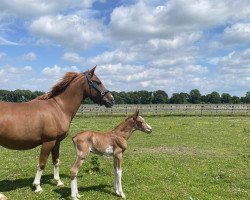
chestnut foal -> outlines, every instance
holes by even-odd
[[[91,152],[101,155],[113,156],[114,164],[114,189],[117,195],[125,199],[126,198],[123,192],[121,180],[122,176],[122,157],[123,153],[127,148],[127,141],[132,134],[135,130],[139,130],[147,133],[151,133],[152,129],[139,114],[139,109],[137,111],[114,129],[108,132],[103,133],[99,133],[92,131],[86,131],[76,134],[73,138],[74,145],[76,149],[76,159],[70,171],[71,175],[71,196],[73,200],[77,200],[80,196],[78,192],[77,183],[77,174],[81,165],[87,157],[90,151]]]

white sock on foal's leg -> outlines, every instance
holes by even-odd
[[[64,184],[61,180],[59,174],[59,160],[58,163],[54,165],[54,178],[57,183],[57,186],[63,186]]]
[[[78,192],[77,182],[77,178],[76,177],[72,180],[71,181],[71,196],[73,200],[79,200],[77,199],[81,197],[80,196]]]
[[[35,178],[33,184],[36,188],[35,192],[41,192],[42,190],[41,185],[40,187],[40,182],[43,171],[42,168],[41,170],[38,164],[37,169],[37,170]]]
[[[117,171],[114,167],[114,190],[116,193],[118,185],[116,184],[118,184],[117,177]]]
[[[116,193],[124,199],[126,199],[126,197],[124,193],[123,194],[122,184],[121,179],[122,181],[122,169],[117,169],[117,186]]]

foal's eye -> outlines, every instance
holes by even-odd
[[[137,122],[140,126],[142,123],[141,121],[137,121]]]

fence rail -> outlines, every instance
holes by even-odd
[[[243,115],[250,116],[250,104],[159,104],[141,105],[143,104],[135,105],[115,105],[111,108],[105,108],[104,106],[100,107],[101,106],[82,104],[78,110],[77,114],[88,115],[127,115],[133,113],[138,108],[142,114],[149,115],[196,115],[200,116],[203,115],[227,115],[231,116],[236,115]]]

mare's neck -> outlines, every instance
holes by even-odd
[[[134,125],[134,123],[129,119],[127,120],[123,123],[121,124],[113,130],[113,132],[127,140],[129,139],[129,138],[135,130]]]
[[[72,120],[80,106],[83,99],[84,100],[85,99],[84,92],[84,88],[83,88],[86,83],[85,78],[84,80],[83,76],[79,75],[76,79],[72,81],[68,87],[59,95],[55,97],[55,99],[65,114]]]

